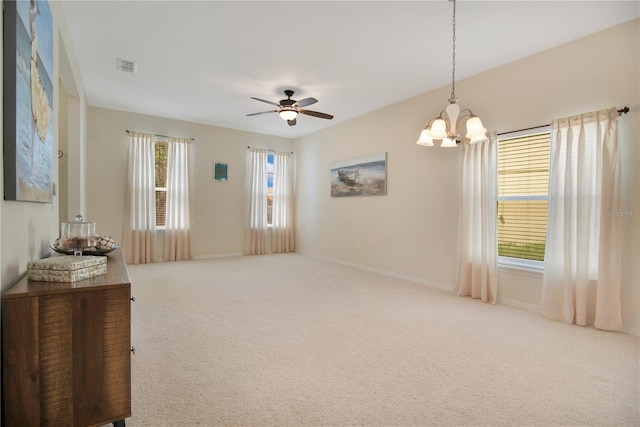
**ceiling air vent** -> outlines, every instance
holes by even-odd
[[[137,63],[134,61],[129,60],[120,58],[118,58],[117,61],[117,66],[118,70],[129,73],[131,73],[135,74],[137,71]]]

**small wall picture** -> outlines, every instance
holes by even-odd
[[[219,181],[226,182],[228,179],[228,165],[225,163],[216,163],[218,162],[214,163],[213,172],[213,180],[215,181]]]
[[[386,195],[386,153],[379,153],[348,160],[333,162],[331,165],[331,197],[365,196]]]

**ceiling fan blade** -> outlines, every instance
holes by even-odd
[[[301,110],[303,109],[299,110],[299,113],[312,116],[314,117],[326,119],[331,119],[335,116],[329,114],[308,110]]]
[[[296,120],[295,118],[291,120],[288,120],[287,122],[290,127],[291,126],[295,126],[296,124]]]
[[[266,103],[277,106],[278,106],[279,108],[280,104],[270,101],[254,97],[251,97],[251,99],[252,99]]]
[[[271,111],[266,111],[254,113],[247,114],[247,116],[252,116],[265,114],[270,113],[278,112],[278,110],[269,110]]]
[[[308,97],[310,98],[306,98],[298,101],[293,105],[297,105],[299,107],[305,107],[309,105],[311,105],[318,102],[318,100],[312,97]]]

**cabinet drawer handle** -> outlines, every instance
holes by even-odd
[[[135,347],[132,346],[131,349],[131,353],[135,355]]]
[[[135,297],[132,297],[130,298],[132,302],[135,302]]]

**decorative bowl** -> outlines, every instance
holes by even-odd
[[[98,249],[94,246],[85,248],[81,251],[83,255],[105,255],[120,247],[116,243],[112,248],[108,249]],[[50,248],[56,252],[63,254],[70,255],[74,255],[74,249],[72,248],[57,247],[53,245],[50,245]]]

